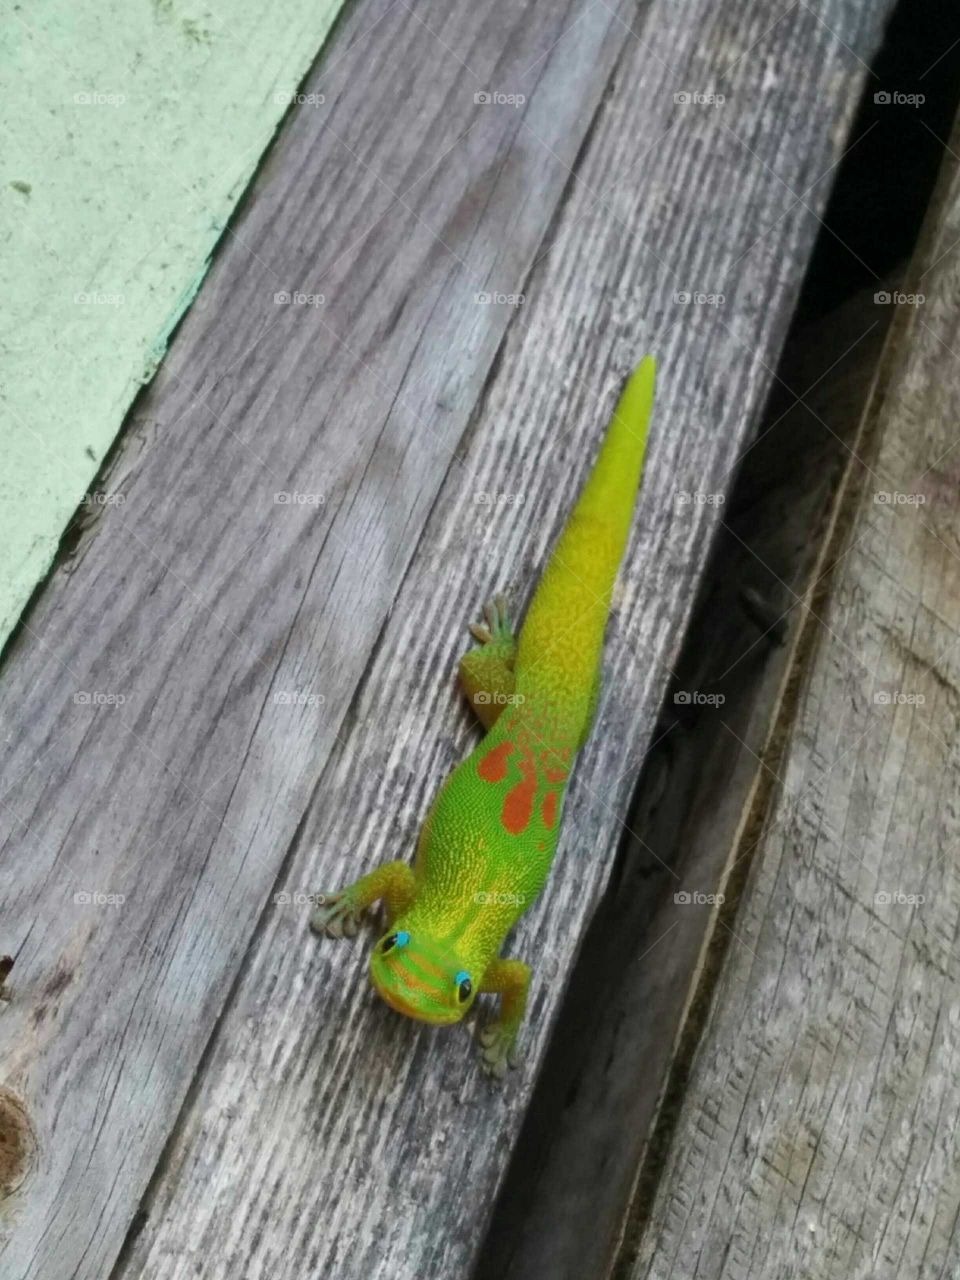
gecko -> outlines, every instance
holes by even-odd
[[[499,1081],[517,1061],[517,1039],[526,1009],[531,970],[524,961],[501,954],[508,933],[543,889],[557,848],[565,794],[574,760],[588,738],[600,694],[603,644],[613,588],[627,542],[642,471],[654,394],[655,363],[649,355],[627,379],[592,469],[545,568],[516,637],[502,594],[484,609],[485,623],[470,626],[478,642],[459,661],[459,683],[486,732],[481,742],[447,779],[429,809],[418,840],[413,865],[403,860],[386,862],[338,892],[317,895],[310,925],[316,933],[336,938],[356,936],[362,915],[379,902],[385,910],[385,931],[371,952],[369,973],[373,987],[392,1010],[435,1026],[459,1023],[483,993],[500,998],[496,1017],[479,1032],[482,1067]]]

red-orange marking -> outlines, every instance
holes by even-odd
[[[490,751],[478,764],[478,775],[485,781],[492,783],[503,781],[507,773],[507,761],[514,748],[514,743],[510,741],[505,741]]]
[[[537,787],[536,770],[532,756],[527,750],[520,762],[521,780],[505,796],[502,812],[502,821],[504,826],[511,834],[518,835],[524,831],[531,820]]]
[[[526,735],[521,735],[519,743],[509,740],[494,747],[478,764],[477,769],[479,778],[490,783],[499,783],[506,780],[511,759],[516,757],[521,779],[511,787],[504,798],[501,815],[503,826],[510,834],[520,835],[527,829],[532,818],[541,777],[554,786],[561,785],[567,781],[568,769],[562,764],[570,755],[565,750],[550,749],[540,752],[536,756]],[[558,793],[549,790],[541,800],[541,816],[546,827],[551,830],[557,821],[558,805]],[[548,760],[552,767],[547,767]]]
[[[544,797],[542,803],[542,815],[544,823],[548,829],[552,829],[555,823],[557,814],[557,792],[550,791]]]

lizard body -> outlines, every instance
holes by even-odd
[[[641,475],[654,388],[654,361],[647,356],[625,386],[595,464],[543,574],[517,640],[513,638],[502,596],[486,609],[487,627],[471,628],[481,643],[460,660],[460,682],[487,732],[480,744],[452,773],[433,802],[420,836],[413,868],[401,861],[386,863],[338,893],[324,896],[310,923],[316,931],[337,937],[355,934],[361,914],[382,899],[389,925],[371,955],[370,976],[375,989],[393,1009],[434,1025],[459,1022],[481,992],[500,995],[500,1016],[480,1033],[485,1067],[500,1077],[514,1058],[515,1042],[525,1009],[530,970],[523,962],[500,956],[506,935],[543,887],[557,847],[565,792],[575,756],[588,736],[599,692],[603,640],[614,582],[627,540]]]

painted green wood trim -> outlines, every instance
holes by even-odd
[[[42,5],[11,5],[0,31],[0,616],[0,645],[6,639],[31,592],[49,568],[60,538],[77,510],[90,501],[88,489],[139,387],[152,377],[176,323],[195,295],[227,221],[327,34],[343,0],[216,0],[215,10],[202,0],[48,0]],[[313,98],[299,109],[324,109]]]

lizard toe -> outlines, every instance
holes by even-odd
[[[321,895],[318,900],[319,904],[311,914],[309,922],[311,930],[319,935],[334,939],[349,938],[355,937],[359,928],[359,916],[346,894]]]
[[[494,1023],[482,1029],[479,1034],[481,1046],[481,1065],[483,1070],[495,1080],[502,1081],[506,1076],[509,1069],[517,1065],[516,1036],[501,1025]]]

